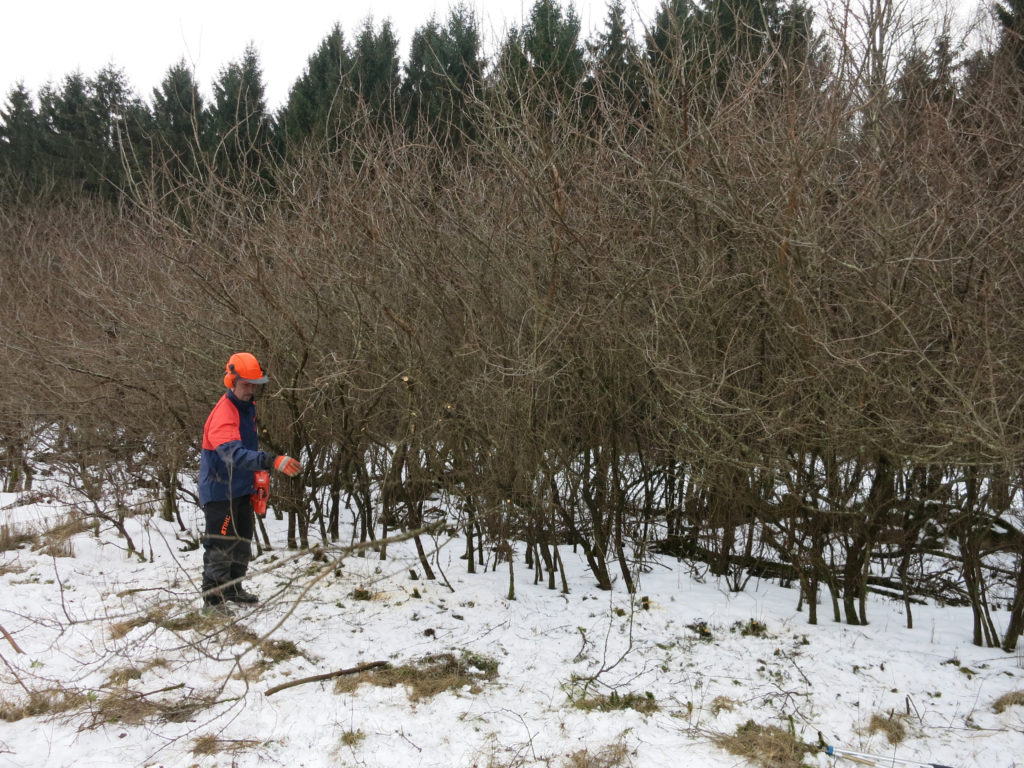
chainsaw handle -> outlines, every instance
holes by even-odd
[[[942,764],[920,762],[908,760],[902,760],[898,758],[889,758],[885,757],[852,752],[846,750],[838,749],[831,745],[824,744],[819,732],[819,738],[822,742],[821,746],[827,755],[834,757],[843,757],[848,760],[866,765],[878,765],[884,762],[892,765],[896,763],[912,764],[924,766],[928,766],[928,768],[953,768]]]

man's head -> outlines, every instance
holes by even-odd
[[[247,402],[253,400],[258,386],[269,382],[255,356],[247,352],[241,352],[231,355],[225,367],[224,385],[233,391],[236,397]]]

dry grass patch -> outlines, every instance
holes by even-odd
[[[79,709],[87,704],[88,698],[85,694],[78,691],[55,688],[50,688],[42,690],[30,692],[26,700],[9,701],[5,699],[0,699],[0,720],[14,722],[28,717],[53,716]]]
[[[30,546],[34,547],[39,545],[39,538],[36,534],[22,531],[15,527],[7,524],[0,526],[0,551],[11,551],[21,549],[26,546]]]
[[[156,658],[140,666],[134,666],[120,667],[113,670],[109,673],[105,685],[106,688],[122,687],[128,685],[131,681],[141,679],[144,674],[149,671],[156,668],[162,667],[166,668],[168,664],[167,660],[163,658]]]
[[[97,700],[92,708],[90,722],[86,727],[93,728],[112,723],[127,725],[141,725],[147,721],[157,719],[166,722],[186,722],[194,718],[196,714],[213,706],[218,702],[216,696],[208,695],[197,695],[193,692],[181,693],[178,698],[155,698],[155,693],[163,693],[173,690],[184,690],[184,683],[167,689],[149,694],[132,691],[125,688],[117,688],[109,691]]]
[[[300,656],[312,662],[317,660],[307,656],[292,640],[264,639],[259,635],[228,616],[200,611],[191,611],[185,614],[173,615],[173,605],[161,604],[155,606],[145,613],[113,624],[108,628],[112,638],[121,639],[139,627],[151,626],[177,633],[193,632],[204,638],[216,638],[216,642],[224,647],[243,645],[255,648],[260,655],[252,666],[238,671],[237,676],[246,680],[251,672],[259,677],[262,672],[275,664]],[[111,681],[115,684],[123,681]]]
[[[564,764],[564,768],[619,768],[632,765],[629,759],[630,751],[622,742],[603,747],[594,754],[585,749],[575,752],[568,756]]]
[[[123,667],[113,670],[108,676],[106,682],[107,687],[121,687],[126,685],[131,681],[141,679],[143,673],[142,670],[136,667]]]
[[[993,705],[993,709],[997,714],[1003,712],[1010,707],[1015,706],[1024,706],[1024,691],[1015,691],[1005,694],[995,701]]]
[[[263,673],[277,663],[299,656],[315,664],[316,660],[307,655],[293,642],[289,640],[260,640],[254,633],[244,632],[244,641],[258,648],[260,656],[253,664],[239,669],[232,677],[248,681],[261,678]]]
[[[736,704],[734,700],[725,696],[719,695],[714,698],[710,705],[710,710],[713,716],[717,717],[723,711],[732,712],[735,708]]]
[[[161,703],[156,700],[151,700],[139,693],[120,687],[107,692],[96,700],[91,709],[89,722],[86,728],[96,728],[106,724],[140,725],[146,721],[159,715],[162,711]]]
[[[357,746],[365,739],[365,733],[361,730],[348,730],[343,732],[340,738],[341,744],[348,747],[353,748]]]
[[[233,753],[242,752],[259,746],[259,742],[250,740],[240,740],[220,739],[213,735],[209,734],[194,739],[191,753],[195,756],[210,756],[225,753]]]
[[[175,605],[170,603],[162,603],[153,606],[145,613],[111,624],[109,631],[112,639],[121,639],[137,628],[152,625],[174,631],[193,629],[200,631],[214,630],[220,626],[220,622],[212,617],[204,616],[196,611],[190,612],[182,616],[174,616]]]
[[[426,656],[409,664],[369,670],[358,675],[340,677],[336,680],[334,688],[336,693],[344,693],[353,691],[364,683],[387,687],[404,686],[411,702],[431,697],[448,690],[457,690],[469,685],[471,692],[478,692],[480,683],[497,677],[498,661],[473,653],[463,652],[459,657],[449,653]]]
[[[296,657],[304,655],[295,643],[289,640],[264,640],[259,646],[262,656],[269,664],[278,663]]]
[[[573,706],[584,711],[597,711],[606,712],[632,709],[643,714],[647,714],[657,711],[659,707],[653,694],[649,692],[642,694],[628,692],[620,694],[616,691],[612,691],[608,694],[591,694],[572,699]]]
[[[872,715],[868,728],[869,733],[884,733],[889,743],[893,745],[899,744],[907,738],[907,731],[905,723],[906,715],[893,714],[891,713],[887,715],[883,714],[876,714]]]
[[[109,632],[112,639],[121,639],[128,635],[131,631],[139,627],[152,623],[148,616],[140,616],[116,622],[110,625]]]
[[[111,624],[109,631],[113,639],[121,639],[136,628],[151,625],[176,633],[194,631],[204,635],[210,635],[223,632],[227,633],[226,642],[244,642],[249,638],[258,639],[256,635],[243,630],[228,616],[194,610],[181,614],[175,614],[176,605],[172,603],[162,603],[153,606],[145,613]]]
[[[802,768],[804,753],[815,751],[812,747],[796,738],[791,732],[776,726],[761,726],[749,720],[744,724],[738,727],[735,735],[721,734],[713,736],[713,741],[720,747],[733,754],[765,768]]]
[[[258,649],[261,656],[259,664],[265,667],[296,657],[302,657],[313,663],[315,660],[305,655],[299,647],[292,640],[261,639],[259,635],[239,624],[233,624],[224,629],[225,639],[229,644],[247,644]]]
[[[56,525],[43,533],[42,538],[42,545],[39,550],[43,554],[54,557],[74,557],[73,537],[90,529],[82,518],[69,515]]]
[[[354,600],[361,601],[372,601],[378,596],[366,587],[355,587],[350,595]]]
[[[20,574],[27,571],[28,567],[17,562],[8,562],[0,562],[0,576],[11,574]]]

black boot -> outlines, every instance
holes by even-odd
[[[228,590],[225,595],[225,599],[232,602],[247,604],[254,604],[259,602],[258,596],[247,591],[239,584]]]
[[[214,590],[203,594],[203,605],[202,612],[207,615],[221,615],[230,616],[230,611],[223,594],[218,590]]]
[[[232,545],[231,552],[231,560],[230,567],[231,585],[225,588],[225,598],[230,601],[238,603],[251,604],[259,603],[259,599],[256,595],[245,590],[242,586],[242,580],[246,575],[251,554],[250,544],[249,540],[239,540]]]

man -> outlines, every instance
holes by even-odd
[[[256,389],[268,381],[255,356],[247,352],[232,354],[225,367],[224,386],[228,389],[214,407],[205,423],[199,477],[199,500],[205,514],[203,593],[205,606],[220,606],[226,601],[242,603],[258,603],[258,597],[242,588],[241,580],[246,574],[251,552],[254,518],[251,502],[255,471],[273,468],[293,477],[301,470],[299,462],[288,456],[270,454],[259,450],[255,413]]]

